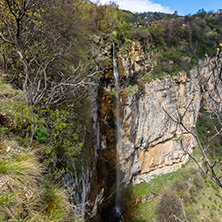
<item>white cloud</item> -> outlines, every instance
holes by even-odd
[[[160,4],[152,2],[154,1],[148,0],[117,0],[113,1],[116,2],[119,6],[120,9],[131,10],[129,11],[136,12],[146,12],[151,11],[155,12],[155,11],[159,12],[172,13],[174,12],[167,6],[163,6]],[[108,0],[100,0],[100,3],[105,4],[111,2]],[[96,2],[95,0],[92,2]]]

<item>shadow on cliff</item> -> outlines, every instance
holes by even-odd
[[[106,202],[103,208],[102,208],[97,216],[90,220],[90,222],[140,222],[145,222],[145,220],[141,219],[140,213],[138,211],[139,206],[141,202],[140,203],[141,198],[136,197],[132,190],[127,188],[122,192],[122,196],[121,211],[122,215],[121,216],[116,212],[115,199],[115,195],[108,200],[104,201]],[[123,219],[123,221],[121,217],[125,218]]]
[[[139,206],[140,205],[142,201],[141,198],[137,197],[133,191],[133,189],[131,188],[126,188],[122,193],[122,200],[124,204],[124,210],[123,212],[124,222],[144,222],[146,221],[142,219],[138,210]]]

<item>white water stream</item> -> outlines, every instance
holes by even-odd
[[[120,185],[121,181],[120,174],[120,160],[121,142],[121,137],[120,118],[120,109],[119,105],[120,99],[119,77],[117,62],[115,51],[115,45],[113,42],[113,72],[115,80],[115,84],[116,100],[116,198],[115,207],[117,215],[119,215],[120,221],[123,221],[121,213],[121,196]]]

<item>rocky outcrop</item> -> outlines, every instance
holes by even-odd
[[[200,88],[196,77],[198,72],[194,69],[191,73],[191,78],[187,78],[186,73],[184,72],[175,78],[167,77],[162,80],[158,79],[144,85],[144,93],[139,92],[126,98],[122,105],[123,106],[122,127],[122,139],[121,162],[123,178],[123,181],[127,183],[131,181],[135,184],[144,181],[149,181],[153,176],[173,171],[181,167],[188,159],[184,152],[178,139],[180,138],[183,132],[177,124],[171,120],[169,116],[173,117],[179,113],[181,114],[185,111],[189,101],[195,96],[193,104],[188,110],[184,117],[185,124],[190,127],[194,127],[197,119],[200,103]],[[190,135],[183,135],[183,145],[191,152],[196,143]]]
[[[119,60],[119,67],[123,66],[124,72],[124,73],[125,74],[121,73],[120,74],[125,77],[124,80],[126,83],[133,82],[140,78],[145,74],[151,70],[152,66],[151,60],[153,55],[153,51],[148,51],[145,49],[149,47],[148,43],[146,44],[146,48],[143,47],[140,41],[136,40],[135,41],[129,42],[128,45],[127,49],[124,50],[118,53]],[[122,80],[122,85],[124,85],[123,81]]]

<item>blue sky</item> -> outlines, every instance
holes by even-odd
[[[172,13],[177,10],[179,15],[185,15],[192,14],[196,13],[199,9],[205,9],[207,12],[212,10],[216,12],[218,9],[222,9],[222,0],[114,0],[119,6],[120,9],[124,9],[129,10],[133,12],[155,11],[159,11],[168,13]],[[100,3],[104,4],[110,2],[110,0],[100,0]],[[94,3],[97,0],[93,0]]]
[[[197,13],[196,12],[200,9],[204,8],[207,12],[213,10],[213,11],[217,11],[218,9],[222,9],[222,0],[154,0],[153,2],[168,6],[170,9],[174,11],[177,10],[179,14],[184,15]]]

